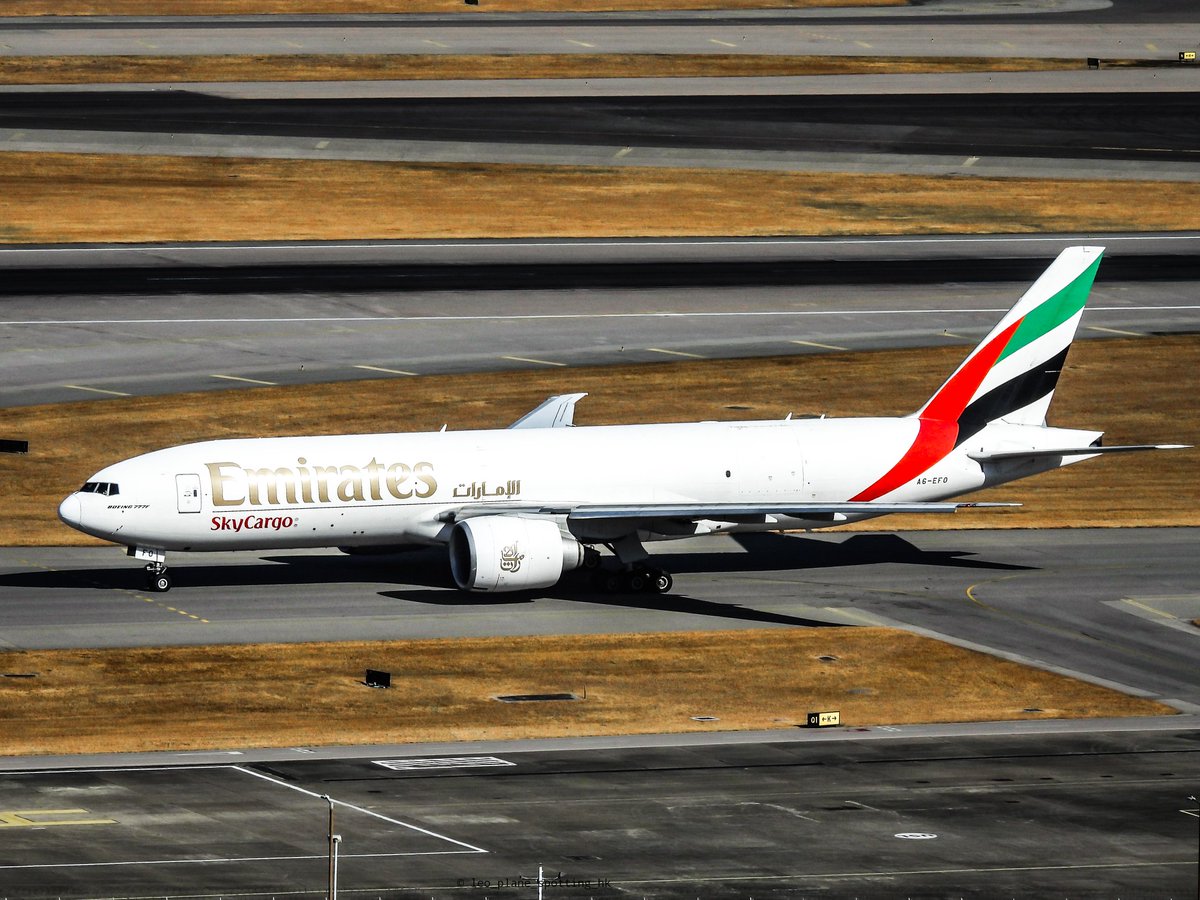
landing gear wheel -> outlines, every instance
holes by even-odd
[[[626,577],[626,585],[629,591],[634,592],[640,592],[646,589],[648,581],[645,573],[638,571],[630,572]]]
[[[673,578],[669,573],[663,572],[659,572],[654,575],[651,586],[654,591],[660,594],[665,594],[670,592],[673,586]]]
[[[599,552],[591,547],[584,548],[584,555],[582,565],[585,570],[595,570],[601,565],[601,556]]]
[[[620,592],[622,588],[622,580],[619,574],[610,572],[608,573],[602,573],[598,581],[603,591],[609,594],[615,594]]]
[[[152,562],[145,567],[148,581],[148,589],[153,592],[164,592],[169,591],[172,585],[172,581],[170,577],[167,573],[167,568],[165,564],[161,562]]]

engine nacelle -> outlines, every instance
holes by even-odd
[[[579,567],[584,561],[584,547],[571,537],[563,535],[556,523],[547,519],[494,515],[466,519],[456,523],[451,532],[449,546],[451,569],[455,581],[460,589],[487,592],[504,592],[548,587],[557,583],[563,572]]]

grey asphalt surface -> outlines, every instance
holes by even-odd
[[[0,56],[130,55],[139,56],[214,54],[290,55],[302,53],[471,54],[736,53],[778,55],[905,56],[1086,57],[1175,60],[1178,49],[1186,49],[1194,13],[1173,22],[1133,23],[1092,23],[1083,31],[1078,24],[1045,24],[1034,18],[992,23],[982,29],[975,20],[947,23],[932,19],[844,24],[778,17],[760,22],[697,17],[685,22],[678,13],[665,21],[627,18],[617,25],[593,19],[559,17],[551,27],[507,21],[468,21],[464,17],[425,22],[377,20],[369,24],[336,20],[283,26],[263,19],[229,25],[216,21],[183,23],[144,20],[128,28],[116,21],[94,26],[83,19],[32,22],[0,19]]]
[[[0,248],[8,287],[25,272],[80,283],[79,292],[7,296],[0,303],[1,402],[7,406],[117,396],[503,369],[528,369],[955,344],[973,346],[1064,245],[1100,241],[1111,247],[1080,332],[1083,339],[1194,331],[1200,321],[1200,285],[1194,270],[1195,234],[981,238],[705,240],[695,241],[512,241],[103,247]],[[106,278],[119,280],[137,276],[133,292],[95,293]],[[393,288],[354,285],[361,278]],[[930,372],[932,385],[946,373]]]
[[[522,751],[497,745],[489,755],[368,756],[345,760],[254,763],[227,756],[203,767],[9,773],[4,778],[4,802],[13,808],[0,852],[0,877],[10,898],[168,896],[185,884],[188,897],[320,895],[326,880],[326,794],[333,798],[340,843],[339,887],[345,894],[387,898],[532,898],[540,865],[551,897],[743,898],[819,895],[881,897],[1188,897],[1195,880],[1196,810],[1192,801],[1200,731],[1104,732],[1031,736],[973,736],[968,726],[940,737],[873,739],[794,741],[782,736],[751,744],[681,742],[682,746]]]
[[[118,548],[13,548],[0,550],[0,645],[12,648],[166,645],[232,642],[383,639],[538,634],[576,634],[901,623],[924,631],[1121,686],[1200,709],[1200,689],[1194,665],[1198,634],[1187,622],[1200,616],[1196,529],[1000,530],[707,538],[651,546],[655,563],[676,575],[673,594],[617,596],[600,593],[578,572],[548,591],[492,596],[463,594],[453,588],[443,550],[434,549],[381,557],[348,557],[331,552],[173,554],[169,561],[177,585],[168,596],[144,593],[144,572]]]

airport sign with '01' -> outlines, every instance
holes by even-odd
[[[810,727],[823,727],[840,725],[840,711],[826,711],[822,712],[810,712],[807,716],[807,725]]]

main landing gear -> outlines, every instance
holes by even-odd
[[[670,574],[660,569],[639,564],[631,567],[626,571],[601,571],[596,573],[596,584],[606,593],[669,593],[673,586],[673,580]]]
[[[585,556],[584,567],[593,570],[593,580],[598,590],[608,594],[631,593],[652,593],[665,594],[670,592],[673,586],[672,576],[664,570],[649,565],[646,561],[649,557],[636,534],[627,534],[604,544],[613,554],[620,566],[616,570],[600,568],[600,555],[594,550]]]

